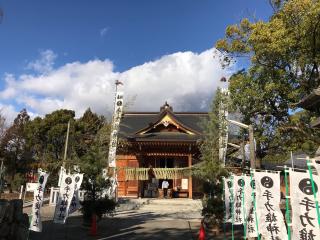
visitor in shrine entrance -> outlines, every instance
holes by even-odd
[[[162,187],[164,195],[164,198],[167,198],[168,191],[169,183],[166,178],[162,183]]]

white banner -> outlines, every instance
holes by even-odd
[[[235,195],[234,202],[234,216],[233,223],[234,225],[238,225],[243,224],[246,217],[245,215],[246,211],[245,209],[246,207],[249,203],[250,199],[250,195],[248,196],[244,196],[249,193],[247,193],[247,189],[246,184],[249,184],[250,178],[247,176],[234,176],[234,197]]]
[[[109,167],[116,167],[116,157],[117,141],[117,137],[119,129],[120,122],[123,110],[123,92],[117,92],[116,95],[114,112],[112,121],[111,132],[110,138],[109,149],[108,159]]]
[[[248,187],[250,190],[250,197],[251,195],[249,206],[247,209],[247,215],[246,236],[251,238],[258,237],[257,226],[257,216],[254,207],[256,195],[256,191],[255,180],[253,177],[252,180],[250,182],[250,187]]]
[[[232,221],[231,217],[232,219],[231,211],[232,213],[232,207],[234,194],[233,189],[233,175],[232,175],[228,178],[224,178],[224,192],[225,210],[225,216],[226,222],[230,222]]]
[[[35,190],[34,191],[34,197],[32,209],[32,218],[30,223],[30,227],[29,229],[33,231],[40,232],[42,231],[41,212],[41,207],[43,202],[43,198],[45,187],[49,174],[40,170],[39,171],[39,176],[37,186]]]
[[[72,175],[68,174],[64,174],[61,183],[58,200],[56,206],[54,216],[54,222],[56,223],[60,223],[64,224],[68,216],[69,209],[74,192],[74,186],[75,186],[74,182],[74,178]]]
[[[258,221],[258,229],[259,231],[265,239],[276,240],[280,240],[287,239],[287,233],[286,226],[284,220],[283,215],[280,209],[280,201],[281,197],[280,190],[280,173],[255,172],[254,175],[256,187],[256,194],[257,198],[256,201]]]
[[[62,186],[61,185],[61,182],[64,174],[66,174],[66,169],[62,166],[61,165],[59,172],[58,187]]]
[[[71,202],[69,210],[69,214],[71,214],[78,210],[81,207],[79,199],[79,193],[80,187],[82,183],[83,178],[83,174],[80,174],[78,173],[73,175],[74,183],[74,193]]]
[[[316,206],[312,188],[312,184],[309,173],[305,173],[290,171],[290,189],[292,212],[292,240],[313,240],[320,239],[320,232],[318,223],[318,219]],[[316,175],[313,175],[314,185],[316,192],[317,199],[319,199],[320,178]]]

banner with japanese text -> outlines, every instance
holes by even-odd
[[[71,202],[69,210],[69,214],[71,214],[76,211],[81,207],[79,199],[79,193],[80,187],[82,183],[83,178],[83,174],[78,173],[73,175],[74,181],[74,193]]]
[[[320,233],[316,205],[313,191],[312,186],[312,182],[309,173],[295,172],[291,170],[290,173],[290,189],[292,212],[292,240],[313,240],[320,239]],[[316,194],[317,199],[320,199],[319,191],[320,185],[320,179],[318,175],[313,175],[314,187]]]
[[[250,187],[248,187],[248,193],[245,193],[251,196],[250,198],[249,205],[246,209],[247,211],[246,215],[247,219],[246,226],[246,236],[249,237],[258,237],[257,226],[257,214],[256,214],[254,205],[256,200],[256,192],[255,179],[250,179]]]
[[[120,122],[123,110],[123,92],[117,92],[116,95],[115,101],[115,105],[113,117],[111,127],[109,150],[108,159],[109,167],[116,167],[116,157],[117,141],[117,137],[119,129]]]
[[[254,174],[256,190],[256,202],[258,221],[258,230],[262,235],[265,239],[275,240],[276,239],[280,240],[287,239],[287,231],[283,215],[280,209],[281,194],[280,191],[280,173],[259,172],[255,172]]]
[[[224,192],[225,210],[225,218],[226,222],[232,222],[232,214],[231,216],[233,205],[233,199],[234,195],[233,188],[233,175],[232,175],[228,178],[224,178]]]
[[[246,185],[250,184],[250,177],[246,176],[236,176],[235,174],[234,179],[234,197],[233,212],[234,216],[233,223],[235,225],[239,225],[244,223],[245,221],[246,215],[246,207],[248,207],[250,200],[250,195],[246,195],[249,188],[246,187]]]
[[[43,201],[45,187],[49,174],[41,170],[39,170],[39,176],[37,185],[35,190],[34,191],[34,197],[32,209],[32,218],[30,223],[30,227],[29,229],[33,231],[40,232],[42,231],[41,212],[41,208]]]
[[[58,200],[55,209],[54,218],[54,222],[56,223],[60,223],[64,224],[68,216],[69,210],[74,193],[75,183],[74,185],[75,180],[73,175],[68,174],[64,174],[61,183]]]

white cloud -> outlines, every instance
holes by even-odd
[[[100,36],[103,37],[108,33],[109,29],[109,27],[105,27],[101,29],[100,30]]]
[[[166,101],[177,111],[206,111],[217,86],[221,86],[220,77],[228,75],[228,72],[220,67],[218,58],[214,58],[214,49],[210,49],[199,54],[191,52],[179,52],[164,56],[159,59],[137,66],[121,73],[115,72],[113,63],[109,60],[93,60],[83,63],[77,62],[69,63],[61,67],[54,69],[53,62],[41,60],[43,56],[38,60],[33,62],[45,63],[46,74],[30,74],[15,76],[11,74],[5,75],[6,87],[0,93],[0,98],[16,102],[20,106],[24,106],[35,115],[42,115],[61,108],[74,109],[78,118],[89,107],[97,113],[106,115],[111,113],[112,109],[114,92],[114,83],[117,78],[124,83],[125,99],[131,99],[135,96],[135,100],[129,110],[158,111],[160,106]],[[51,50],[47,50],[51,56],[56,56]]]
[[[16,117],[18,113],[13,105],[5,105],[0,103],[0,114],[5,117],[6,121],[5,119],[5,125],[8,126],[9,126],[12,121],[13,123],[13,121]]]
[[[40,51],[40,58],[36,60],[29,63],[28,62],[27,68],[35,71],[39,73],[44,74],[49,73],[53,68],[54,62],[57,57],[57,56],[52,50],[48,49],[49,50]]]

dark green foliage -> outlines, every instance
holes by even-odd
[[[111,215],[114,211],[116,206],[116,202],[114,200],[106,198],[102,198],[94,201],[92,200],[86,200],[81,202],[82,208],[81,207],[81,211],[83,214],[83,218],[86,220],[91,220],[91,218],[93,213],[96,214],[99,219],[101,219],[104,214]]]
[[[204,141],[200,144],[201,158],[201,162],[194,167],[193,171],[193,175],[203,180],[203,190],[205,195],[203,201],[203,208],[202,213],[211,223],[216,224],[220,224],[223,219],[223,206],[221,182],[222,182],[222,177],[227,176],[228,174],[222,163],[219,159],[219,126],[221,130],[224,126],[219,125],[219,106],[222,96],[219,88],[216,92],[214,100],[213,100],[211,112],[209,114],[209,120],[205,124],[206,128],[205,133],[206,133]]]
[[[82,173],[84,173],[84,177],[83,182],[81,188],[86,190],[84,205],[82,210],[85,219],[87,218],[91,218],[92,214],[96,214],[100,219],[103,214],[110,214],[114,209],[116,204],[113,199],[109,199],[103,196],[103,190],[110,187],[110,182],[103,177],[102,174],[103,169],[107,167],[107,152],[108,146],[105,145],[107,136],[109,136],[110,132],[108,126],[103,126],[92,140],[91,145],[86,151],[86,152],[80,159],[79,165]]]
[[[10,191],[15,190],[21,186],[16,185],[25,182],[25,174],[31,169],[30,164],[32,160],[32,152],[30,147],[28,146],[27,141],[26,127],[29,122],[30,117],[24,108],[18,115],[15,119],[13,125],[6,130],[1,141],[0,148],[0,155],[4,160],[4,164],[6,168],[6,177],[7,181],[10,185]]]
[[[320,1],[306,0],[292,0],[288,1],[282,0],[269,0],[275,11],[268,21],[258,21],[252,22],[246,18],[242,19],[239,24],[231,25],[226,28],[225,38],[218,41],[215,46],[226,55],[225,64],[229,64],[231,60],[243,57],[251,59],[249,67],[234,74],[230,79],[229,89],[232,101],[243,117],[242,122],[253,125],[257,147],[256,153],[258,158],[268,161],[278,161],[290,151],[305,150],[311,155],[315,153],[316,147],[319,143],[319,131],[310,128],[310,122],[316,115],[308,111],[294,112],[299,110],[296,104],[320,84],[319,64],[320,56]],[[283,157],[282,161],[287,160]]]

